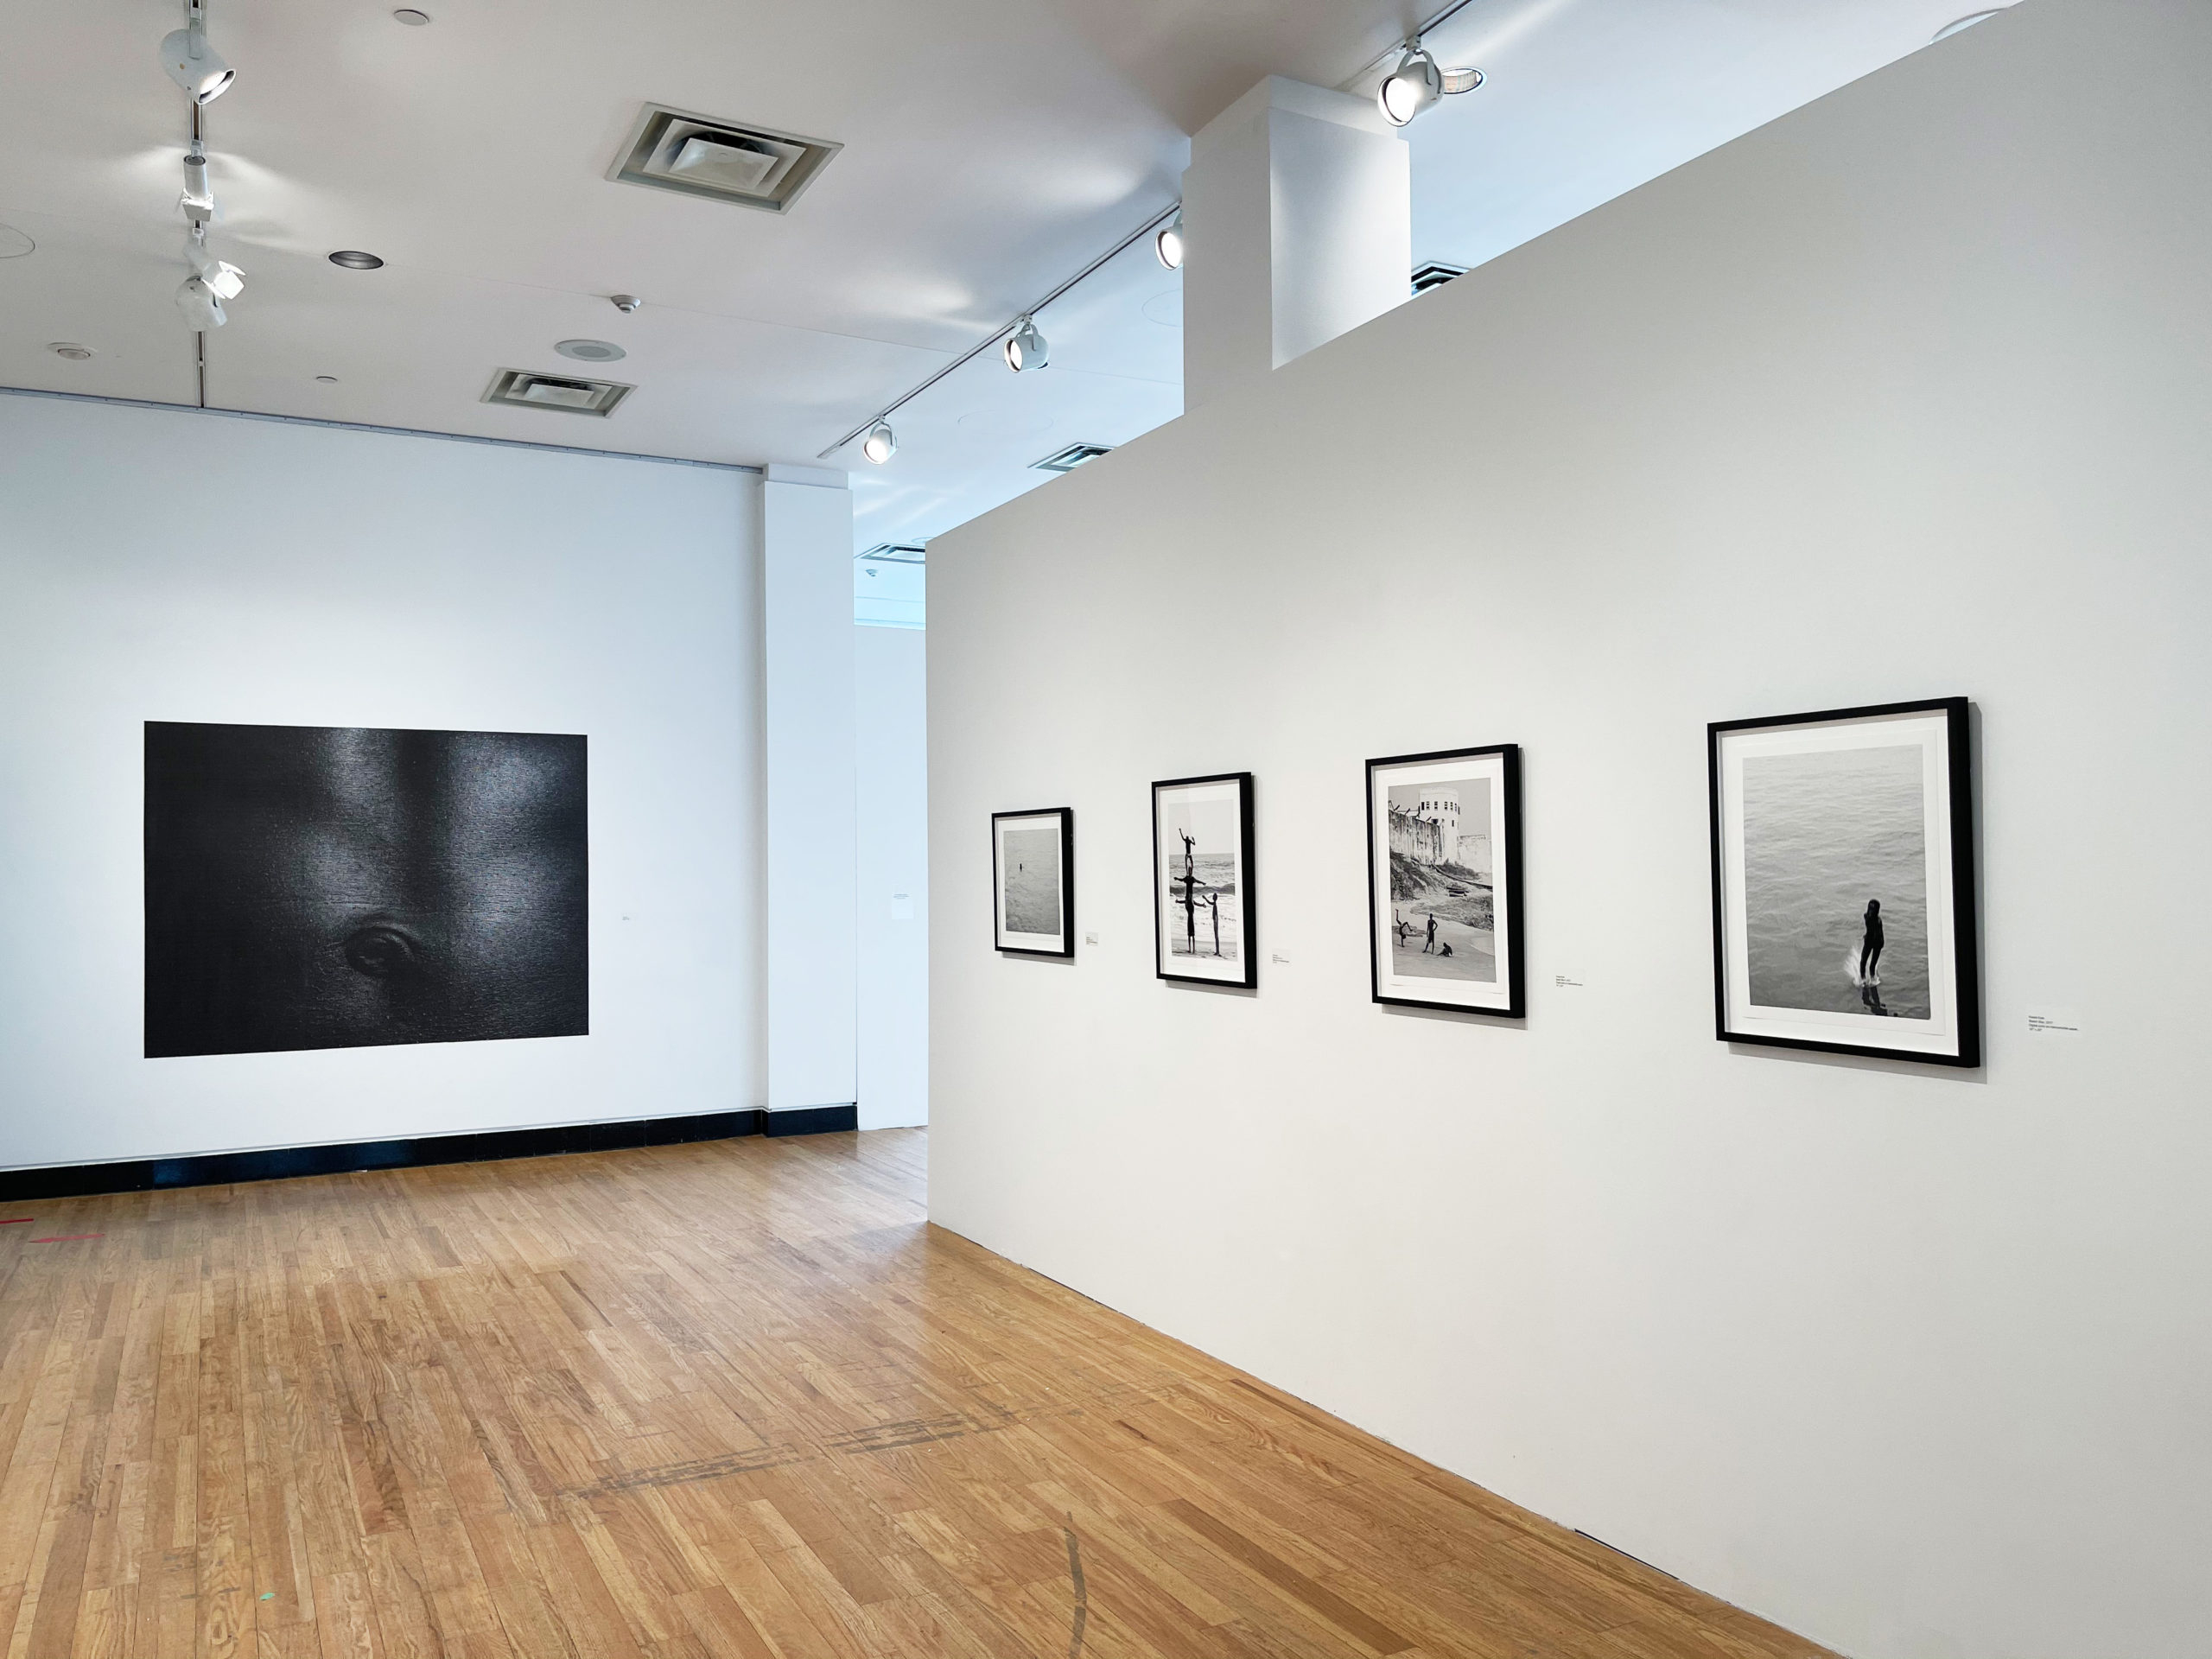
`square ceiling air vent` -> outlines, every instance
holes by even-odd
[[[1068,473],[1110,452],[1110,447],[1085,443],[1076,443],[1031,464],[1032,468],[1061,474]]]
[[[890,543],[878,543],[855,556],[858,562],[882,562],[908,563],[921,563],[925,562],[925,549],[924,545]]]
[[[786,211],[842,145],[767,129],[752,127],[648,104],[606,176],[616,180],[781,213]]]
[[[619,383],[507,369],[498,371],[482,398],[485,403],[564,411],[597,416],[607,416],[635,388]]]
[[[1448,283],[1466,273],[1468,268],[1440,262],[1432,262],[1412,272],[1411,292],[1416,296]]]

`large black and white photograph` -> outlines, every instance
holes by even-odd
[[[1249,772],[1159,782],[1154,785],[1154,906],[1157,971],[1159,977],[1251,988],[1256,985],[1253,897],[1252,778]]]
[[[586,739],[582,735],[156,722],[145,724],[145,1055],[158,1058],[588,1034],[588,969]]]
[[[992,814],[995,944],[1001,951],[1054,957],[1074,956],[1073,811],[1063,808]]]
[[[1967,702],[1960,698],[1713,725],[1709,730],[1718,1034],[1725,1039],[1970,1065],[1979,1064],[1979,1001],[1975,971],[1970,758]]]
[[[1376,1002],[1521,1017],[1525,1010],[1520,931],[1519,751],[1515,744],[1371,760],[1366,768],[1372,995]]]

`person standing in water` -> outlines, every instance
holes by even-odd
[[[1858,978],[1862,984],[1874,982],[1876,969],[1885,944],[1885,935],[1878,899],[1869,899],[1864,918],[1865,932],[1859,959]]]

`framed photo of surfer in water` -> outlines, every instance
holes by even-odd
[[[1376,1002],[1520,1018],[1526,1013],[1522,938],[1519,749],[1511,744],[1370,760],[1366,763],[1371,983]]]
[[[1254,988],[1257,985],[1253,880],[1255,844],[1252,774],[1244,772],[1157,782],[1153,786],[1156,971],[1160,979]]]
[[[1000,951],[1066,957],[1075,955],[1073,810],[1064,808],[992,814],[995,946]]]
[[[1967,699],[1958,697],[1712,724],[1708,728],[1717,1036],[1722,1039],[1972,1067],[1980,1065],[1971,751]]]

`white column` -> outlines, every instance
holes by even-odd
[[[855,728],[851,498],[843,473],[815,468],[771,465],[763,486],[766,844],[767,1108],[772,1112],[856,1102],[857,1012]]]
[[[1250,381],[1408,299],[1411,251],[1409,156],[1405,142],[1369,99],[1270,76],[1205,126],[1193,139],[1191,165],[1185,175],[1183,213],[1188,251],[1184,271],[1184,403],[1187,410]]]

